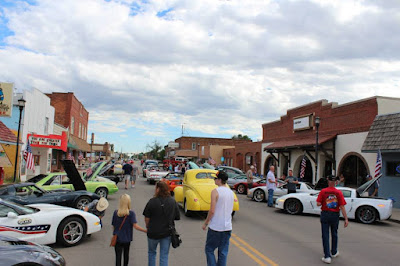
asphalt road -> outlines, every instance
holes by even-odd
[[[230,245],[228,265],[324,265],[321,261],[322,250],[319,216],[308,215],[292,216],[266,206],[266,203],[257,203],[249,200],[243,195],[239,195],[240,209],[235,215],[233,221],[233,233]],[[332,265],[399,265],[398,256],[400,249],[400,225],[389,221],[381,222],[371,225],[363,225],[351,220],[348,228],[343,228],[343,221],[341,221],[339,232],[339,243],[340,257],[334,259]],[[144,227],[144,218],[142,213],[146,203],[154,195],[154,186],[147,183],[144,178],[140,178],[135,188],[127,190],[123,189],[123,183],[118,184],[120,189],[117,194],[109,196],[110,205],[103,220],[103,228],[101,232],[97,233],[86,239],[78,246],[69,248],[53,245],[65,258],[68,265],[113,265],[115,260],[114,249],[109,246],[112,233],[111,219],[113,211],[117,208],[119,195],[127,192],[132,198],[132,209],[136,212],[139,224]],[[177,249],[170,248],[169,265],[177,265],[181,266],[192,265],[206,265],[204,250],[206,234],[201,228],[205,215],[200,215],[188,218],[181,211],[181,220],[176,222],[177,231],[181,234],[184,243]],[[147,265],[147,239],[144,233],[135,230],[130,252],[130,265]]]

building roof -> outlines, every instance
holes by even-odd
[[[17,138],[15,134],[2,122],[0,120],[0,142],[4,142],[8,144],[16,144],[17,140]],[[20,144],[22,144],[21,142]]]
[[[400,151],[400,113],[392,113],[394,114],[380,115],[376,116],[370,128],[369,132],[365,141],[362,148],[362,152],[377,152],[378,150],[385,151]]]
[[[270,151],[272,152],[280,150],[284,150],[295,149],[305,147],[311,147],[315,146],[316,140],[315,136],[311,137],[303,138],[298,138],[289,140],[285,140],[274,142],[263,149],[266,151]],[[320,145],[335,138],[337,134],[333,134],[331,135],[319,136],[318,144]]]

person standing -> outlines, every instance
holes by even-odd
[[[368,189],[368,195],[371,197],[378,197],[378,195],[379,185],[377,181],[375,181],[373,185]],[[367,175],[367,181],[369,181],[373,179],[374,178],[370,175]]]
[[[160,245],[160,259],[159,266],[168,266],[168,261],[169,251],[171,240],[169,226],[171,223],[174,227],[174,220],[180,220],[180,212],[176,201],[170,196],[169,187],[165,182],[157,182],[155,188],[155,196],[149,200],[143,212],[147,229],[148,245],[148,266],[155,266],[156,264],[157,246]]]
[[[214,178],[215,183],[218,187],[211,191],[211,205],[206,219],[202,227],[204,231],[208,227],[207,238],[205,248],[206,257],[208,266],[216,266],[214,265],[222,266],[227,265],[227,260],[229,248],[229,241],[231,236],[232,226],[232,215],[234,199],[234,195],[231,189],[226,186],[226,182],[228,179],[228,175],[223,171],[218,171],[215,180]],[[213,251],[218,247],[218,262],[217,262]]]
[[[277,183],[274,172],[275,168],[273,165],[271,165],[267,174],[267,185],[268,195],[268,199],[267,204],[268,202],[268,207],[273,207],[273,194],[276,189]]]
[[[331,257],[335,257],[339,256],[339,252],[337,248],[338,244],[338,236],[339,214],[340,210],[345,220],[344,227],[346,228],[348,225],[348,220],[346,211],[344,205],[347,205],[343,195],[341,191],[335,188],[336,177],[332,175],[327,176],[328,181],[328,187],[321,190],[318,196],[317,201],[317,206],[321,206],[321,214],[320,218],[322,235],[322,240],[324,253],[324,257],[322,257],[322,261],[328,264],[332,263],[331,262]],[[332,243],[332,248],[330,251],[329,234],[329,230],[331,231]]]
[[[288,175],[285,180],[287,183],[288,194],[292,193],[296,193],[296,185],[299,183],[297,177],[294,177],[293,175],[293,171],[290,169],[289,168]]]
[[[118,210],[115,210],[112,219],[113,235],[117,235],[117,242],[115,246],[116,261],[116,265],[121,266],[122,254],[124,258],[124,266],[128,265],[129,261],[129,254],[130,244],[133,239],[133,228],[146,233],[148,231],[137,224],[136,216],[135,212],[131,210],[131,197],[127,194],[122,194],[119,201],[119,206]]]
[[[254,166],[252,165],[251,165],[249,170],[246,172],[247,180],[247,189],[249,190],[251,189],[253,185],[253,181],[254,177],[253,174],[254,170]]]
[[[135,164],[133,160],[131,162],[132,168],[131,183],[131,187],[133,188],[135,187],[135,183],[138,175],[139,175],[138,171],[138,167]]]
[[[125,163],[122,168],[124,171],[124,175],[125,189],[128,189],[128,185],[131,178],[132,172],[133,172],[133,168],[131,164],[127,163]]]

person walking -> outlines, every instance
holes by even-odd
[[[253,174],[254,170],[254,166],[252,165],[251,165],[249,170],[246,172],[247,180],[247,188],[248,192],[252,187],[253,185],[253,181],[254,177]]]
[[[273,194],[276,189],[277,185],[277,183],[274,172],[275,168],[273,165],[271,165],[267,174],[267,182],[268,198],[268,202],[267,200],[268,207],[273,207]]]
[[[155,194],[153,198],[149,200],[143,212],[147,229],[148,245],[148,266],[155,266],[156,264],[157,246],[160,245],[160,259],[159,266],[168,266],[168,260],[171,239],[169,227],[171,223],[174,226],[174,220],[180,220],[180,212],[176,201],[170,196],[169,187],[165,182],[157,182],[155,188]]]
[[[124,179],[125,185],[125,189],[128,189],[128,185],[131,178],[132,172],[133,172],[133,168],[131,164],[127,163],[125,163],[122,168],[124,172]]]
[[[296,193],[296,185],[299,183],[297,177],[294,177],[293,175],[293,171],[290,169],[289,168],[288,175],[284,181],[288,183],[287,184],[288,194],[292,193]]]
[[[344,225],[345,229],[348,225],[348,220],[346,211],[344,205],[347,205],[343,195],[341,191],[335,188],[336,177],[332,175],[327,176],[328,181],[328,187],[321,190],[318,196],[317,201],[317,206],[321,206],[321,214],[320,218],[322,235],[322,241],[324,253],[324,257],[322,257],[322,262],[329,264],[331,263],[331,257],[335,257],[339,256],[338,245],[338,236],[339,214],[340,210],[345,220]],[[332,248],[330,251],[329,234],[329,230],[331,231],[332,243]]]
[[[135,187],[135,183],[138,175],[139,175],[138,168],[135,164],[133,160],[131,162],[132,167],[131,182],[131,188],[134,188]]]
[[[205,231],[208,225],[207,238],[205,248],[206,257],[208,266],[223,266],[227,265],[227,261],[229,248],[229,241],[231,236],[232,226],[232,215],[234,199],[234,195],[231,189],[225,185],[228,179],[228,175],[223,171],[218,171],[215,180],[215,183],[218,187],[211,191],[211,205],[206,219],[202,227]],[[218,248],[218,260],[217,262],[213,251]]]
[[[117,235],[117,242],[115,246],[116,261],[116,265],[121,266],[122,254],[124,259],[124,266],[128,265],[129,261],[129,254],[130,244],[133,239],[133,228],[146,233],[148,231],[137,224],[136,216],[135,212],[131,210],[131,199],[128,194],[124,194],[120,197],[118,210],[115,210],[112,217],[113,235]]]

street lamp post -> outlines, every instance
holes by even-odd
[[[14,169],[14,175],[13,180],[14,184],[16,182],[17,172],[18,157],[19,151],[19,145],[20,129],[21,123],[22,111],[24,108],[26,101],[25,101],[22,96],[18,101],[19,111],[19,119],[17,136],[17,140],[16,151]]]
[[[316,135],[315,155],[316,156],[315,161],[315,182],[319,181],[318,180],[318,143],[319,133],[320,117],[316,116],[318,117],[315,117]]]

